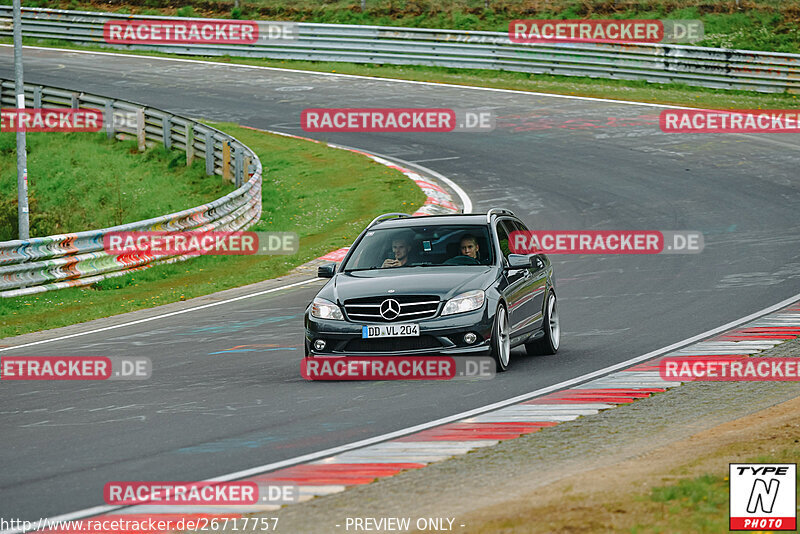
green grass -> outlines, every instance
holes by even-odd
[[[138,14],[154,14],[227,18],[281,20],[327,23],[399,26],[470,30],[507,31],[509,21],[520,18],[557,19],[594,18],[617,19],[644,18],[699,19],[704,22],[706,39],[698,45],[798,53],[800,44],[800,0],[614,0],[490,0],[488,10],[484,0],[367,0],[367,10],[361,13],[359,0],[292,0],[242,0],[238,9],[232,1],[186,0],[136,0],[105,2],[97,0],[25,0],[23,6],[110,11]]]
[[[185,167],[185,153],[165,150],[161,147],[148,149],[144,154],[138,152],[135,142],[108,140],[105,133],[29,133],[27,137],[30,216],[30,236],[35,237],[101,228],[145,219],[193,207],[223,196],[234,189],[230,183],[225,184],[219,177],[206,177],[203,162],[196,160],[191,167]],[[3,132],[0,136],[0,242],[18,238],[15,133]]]
[[[692,532],[723,532],[727,530],[728,522],[727,518],[728,504],[728,485],[727,478],[717,475],[705,475],[688,480],[682,480],[675,485],[653,488],[650,498],[653,502],[665,506],[670,520],[670,531],[673,527],[675,532],[682,531],[691,525]],[[639,532],[642,527],[634,527],[633,532]]]
[[[729,488],[728,472],[703,475],[688,479],[683,479],[675,484],[653,488],[648,496],[637,498],[642,502],[651,504],[648,520],[635,525],[630,531],[636,534],[645,532],[672,533],[682,532],[705,533],[728,532]],[[736,463],[796,463],[800,453],[800,446],[796,445],[768,455],[761,455]],[[800,473],[798,473],[798,482],[800,485]],[[655,513],[655,509],[660,509],[660,513]]]
[[[376,163],[360,155],[301,140],[266,134],[230,124],[213,125],[236,137],[254,150],[261,160],[265,170],[262,198],[263,218],[250,230],[257,231],[294,231],[301,236],[299,253],[291,256],[203,256],[184,262],[159,266],[120,277],[108,279],[89,287],[60,290],[32,296],[0,300],[0,338],[40,330],[58,327],[134,310],[186,299],[283,275],[296,266],[330,251],[349,244],[376,214],[393,211],[415,211],[425,199],[414,183],[399,172]]]

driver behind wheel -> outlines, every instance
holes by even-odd
[[[460,244],[460,248],[462,256],[467,256],[479,261],[480,260],[479,253],[479,246],[476,237],[470,234],[467,234],[462,237]]]
[[[382,268],[393,267],[399,267],[404,266],[408,263],[409,255],[412,246],[411,244],[411,240],[406,237],[398,237],[392,240],[392,251],[395,257],[387,259],[382,263]]]

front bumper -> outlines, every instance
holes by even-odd
[[[308,354],[314,356],[386,356],[416,355],[423,356],[448,355],[487,355],[491,352],[490,341],[493,317],[489,317],[485,305],[482,309],[471,312],[410,322],[416,322],[420,328],[420,337],[392,338],[362,340],[362,327],[366,325],[387,324],[385,323],[359,323],[312,318],[307,310],[305,316],[305,335]],[[478,336],[478,340],[468,346],[463,340],[463,335],[471,331]],[[322,352],[314,349],[313,342],[318,339],[324,339],[327,346]]]

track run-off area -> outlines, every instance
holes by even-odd
[[[276,281],[270,290],[137,323],[119,316],[116,328],[97,330],[86,324],[83,334],[2,351],[1,356],[148,356],[153,362],[152,379],[140,382],[10,382],[1,387],[0,516],[34,520],[103,506],[103,485],[114,480],[201,480],[287,465],[353,444],[468,412],[581,377],[668,347],[696,341],[698,336],[767,309],[800,293],[800,179],[797,174],[800,140],[789,135],[665,134],[658,127],[658,105],[191,61],[48,49],[25,48],[25,81],[135,101],[186,116],[241,124],[355,147],[405,165],[427,168],[452,180],[468,194],[476,213],[494,207],[509,208],[534,229],[591,229],[693,230],[704,233],[705,248],[700,254],[554,256],[563,333],[561,350],[555,356],[529,357],[515,349],[510,371],[488,381],[311,383],[300,378],[304,309],[323,282],[307,277]],[[299,124],[303,108],[445,107],[491,111],[497,116],[497,129],[482,133],[304,133]],[[12,48],[0,46],[0,75],[13,78]]]

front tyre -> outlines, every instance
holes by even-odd
[[[550,291],[548,295],[543,326],[544,336],[532,342],[525,344],[526,352],[530,355],[551,355],[557,353],[560,343],[560,322],[558,312],[557,300],[554,292]]]
[[[495,360],[497,372],[503,372],[508,369],[510,361],[510,352],[511,348],[510,339],[510,329],[508,319],[508,314],[505,306],[501,304],[496,311],[492,332],[491,351],[491,357]]]

